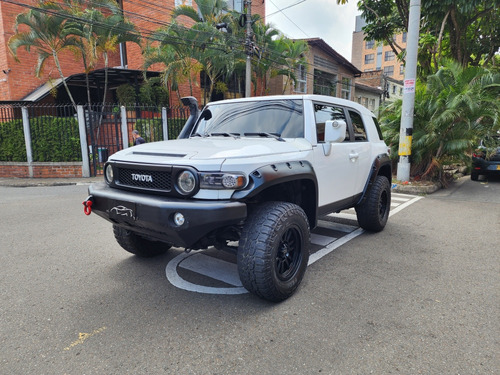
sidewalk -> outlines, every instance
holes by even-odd
[[[104,176],[96,176],[98,177],[82,178],[0,178],[0,186],[9,187],[28,187],[51,186],[56,186],[79,185],[88,185],[95,182],[104,182]]]

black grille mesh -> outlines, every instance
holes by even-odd
[[[171,173],[163,171],[156,171],[136,169],[122,168],[118,168],[118,174],[117,185],[124,186],[136,188],[142,188],[158,190],[165,191],[167,192],[171,190]],[[134,179],[132,175],[145,176],[151,176],[152,181],[148,178],[138,178]]]

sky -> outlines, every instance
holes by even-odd
[[[352,36],[355,26],[355,16],[362,14],[357,9],[357,0],[349,0],[348,4],[344,5],[337,5],[337,0],[266,0],[266,23],[271,24],[288,37],[293,39],[316,38],[318,37],[322,39],[345,58],[351,62],[351,54]],[[278,11],[282,8],[282,12]]]

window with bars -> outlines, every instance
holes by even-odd
[[[366,49],[373,49],[375,45],[375,41],[373,40],[369,40],[371,41],[366,41],[365,46]]]
[[[229,9],[232,10],[236,11],[240,13],[243,13],[244,5],[244,0],[226,0],[226,2],[228,6]]]
[[[394,66],[387,66],[383,68],[383,71],[385,75],[389,76],[393,76],[394,74]]]
[[[296,71],[297,83],[294,91],[300,93],[306,93],[307,91],[307,74],[306,67],[303,65],[299,65]]]
[[[345,99],[350,100],[351,92],[351,79],[346,77],[343,77],[342,79],[341,98]]]
[[[331,74],[317,70],[314,70],[314,81],[313,94],[316,94],[330,96],[337,96],[337,75]]]

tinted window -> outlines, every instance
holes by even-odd
[[[361,117],[359,113],[349,110],[349,114],[351,121],[354,133],[355,139],[355,141],[365,141],[367,140],[367,136],[364,124]]]
[[[207,106],[203,111],[199,118],[193,133],[197,133],[201,135],[208,135],[216,133],[231,133],[238,134],[242,136],[246,133],[269,133],[278,134],[285,138],[299,138],[304,137],[303,105],[301,100],[267,100],[266,101],[244,102],[218,104],[214,103]]]
[[[343,107],[338,107],[330,105],[322,104],[314,104],[315,116],[316,124],[317,138],[318,142],[324,142],[324,137],[325,125],[326,121],[333,120],[343,120],[347,123]],[[346,136],[345,141],[349,141],[350,138],[347,126],[346,128]]]

